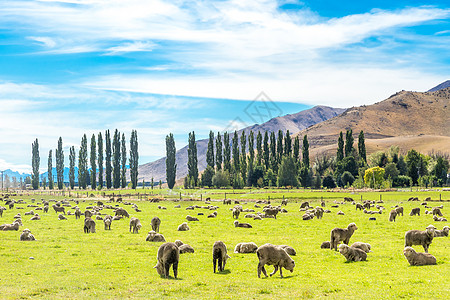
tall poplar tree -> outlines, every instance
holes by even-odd
[[[254,135],[253,131],[250,131],[248,139],[248,151],[249,155],[248,156],[248,163],[249,169],[253,169],[255,159],[254,144],[255,138],[254,140]]]
[[[56,150],[56,168],[57,176],[58,190],[62,190],[64,186],[64,157],[63,146],[62,137],[59,137],[58,144],[58,146]]]
[[[139,158],[138,149],[138,143],[137,132],[136,130],[132,130],[130,141],[130,177],[133,190],[137,188],[138,174],[138,162]],[[153,187],[153,177],[152,179],[152,189]]]
[[[239,142],[239,138],[237,132],[235,130],[232,142],[232,151],[233,159],[234,171],[237,175],[239,173],[240,169],[240,159]]]
[[[241,166],[241,174],[242,178],[245,182],[246,178],[247,172],[247,163],[246,146],[246,142],[247,140],[246,135],[244,129],[241,134],[241,140],[240,138],[241,146],[241,158],[240,162]]]
[[[271,162],[270,166],[273,172],[276,173],[278,172],[277,157],[277,149],[275,133],[273,132],[271,132],[270,137],[270,162]]]
[[[231,170],[231,156],[230,143],[229,136],[228,132],[225,132],[223,138],[224,136],[224,150],[223,154],[224,162],[224,170],[230,172]]]
[[[39,146],[38,139],[36,139],[32,144],[32,179],[31,181],[33,189],[35,190],[39,189],[39,169],[40,161],[39,150]]]
[[[176,174],[176,167],[177,169],[176,160],[176,150],[174,138],[172,133],[170,133],[166,138],[166,178],[169,189],[172,189],[175,184]]]
[[[270,168],[270,160],[269,135],[267,131],[266,131],[264,135],[263,148],[263,153],[264,163],[266,170]]]
[[[258,131],[256,139],[256,143],[257,159],[257,165],[260,166],[262,165],[262,159],[263,155],[262,146],[262,135],[260,131]]]
[[[96,137],[94,133],[91,138],[90,147],[90,157],[91,173],[90,175],[91,187],[93,190],[96,189],[97,183],[97,178],[96,174],[97,170],[97,152]]]
[[[367,162],[366,155],[365,139],[363,130],[361,130],[359,134],[358,141],[358,150],[359,156],[365,161],[363,162]],[[394,163],[396,163],[395,160]]]
[[[294,162],[298,164],[299,160],[300,149],[299,140],[299,136],[297,135],[294,140],[293,151]]]
[[[214,154],[214,134],[211,130],[209,134],[209,139],[207,147],[206,158],[207,166],[210,166],[213,170],[215,165]]]
[[[71,148],[70,146],[69,157],[69,185],[72,190],[74,189],[75,183],[75,161],[76,159],[75,148],[73,145]]]
[[[346,136],[345,147],[345,157],[348,157],[352,155],[353,147],[354,137],[353,139],[352,133],[352,129],[348,130],[347,130]]]
[[[284,153],[283,143],[284,137],[284,135],[282,131],[280,130],[278,131],[277,148],[277,165],[280,165],[281,163],[282,157]]]
[[[87,180],[88,172],[87,168],[88,164],[87,159],[87,139],[86,134],[82,137],[81,144],[79,153],[78,166],[78,180],[79,188],[86,189],[87,187]]]
[[[188,146],[188,175],[191,182],[192,180],[193,186],[190,187],[194,187],[197,186],[198,182],[198,166],[197,147],[195,137],[195,133],[194,131],[191,133],[189,133]]]
[[[113,164],[113,187],[116,189],[120,187],[120,172],[121,174],[120,161],[121,156],[120,149],[120,135],[119,130],[115,129],[112,146],[113,158],[112,162]]]
[[[54,185],[53,172],[52,174],[53,169],[52,164],[52,150],[49,150],[48,161],[48,172],[47,170],[48,175],[49,187],[50,190],[54,189]]]
[[[218,171],[222,169],[223,156],[222,155],[222,141],[221,137],[220,132],[217,133],[216,142],[216,168]]]
[[[98,175],[98,184],[100,189],[104,188],[103,187],[103,140],[101,132],[99,132],[98,135],[97,149],[98,149],[97,157],[98,169],[99,170]]]
[[[303,166],[308,169],[310,168],[309,150],[309,143],[307,137],[307,135],[304,135],[303,142],[302,152]]]
[[[110,132],[108,129],[105,134],[105,172],[106,186],[109,190],[112,186],[112,167],[111,160],[112,156],[111,141]]]
[[[343,134],[341,130],[338,140],[338,145],[336,159],[337,162],[341,161],[344,157],[344,145]]]
[[[292,141],[289,130],[287,130],[284,141],[285,146],[284,147],[284,152],[285,156],[291,156],[292,152]]]
[[[126,164],[127,160],[126,149],[126,142],[124,133],[122,133],[121,148],[121,173],[120,177],[121,181],[121,187],[124,188],[127,186],[126,173]]]

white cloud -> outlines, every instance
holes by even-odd
[[[22,173],[30,174],[32,169],[31,166],[32,165],[20,164],[13,164],[6,161],[4,159],[0,159],[0,170],[4,171],[5,170],[9,169],[13,171],[16,171]]]
[[[27,39],[33,40],[37,42],[42,43],[45,47],[50,48],[52,48],[56,46],[56,43],[52,38],[48,37],[35,37],[31,36]]]

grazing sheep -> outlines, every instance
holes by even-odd
[[[448,237],[450,229],[450,227],[448,226],[444,226],[442,230],[435,230],[434,236],[437,237]]]
[[[79,219],[81,216],[81,211],[78,207],[77,209],[76,207],[75,214],[76,219]]]
[[[295,262],[294,261],[283,248],[270,244],[266,244],[261,246],[257,250],[257,256],[259,260],[258,267],[258,277],[259,279],[262,271],[267,278],[267,273],[264,267],[266,265],[274,265],[274,271],[269,275],[271,276],[275,274],[279,268],[281,278],[283,277],[282,272],[283,267],[288,270],[292,272],[295,266]]]
[[[324,241],[323,243],[322,241],[321,248],[322,249],[330,249],[331,247],[330,241]]]
[[[156,216],[152,218],[151,222],[152,230],[156,232],[159,232],[159,228],[161,223],[161,220]]]
[[[300,209],[304,208],[308,208],[309,206],[309,202],[303,202],[302,204],[301,202]]]
[[[180,231],[188,231],[190,229],[187,223],[186,222],[182,223],[182,224],[178,226],[177,230]]]
[[[410,213],[410,216],[414,216],[416,215],[420,216],[420,208],[413,208]]]
[[[444,215],[442,213],[440,209],[441,208],[435,207],[433,208],[432,209],[432,213],[433,215],[437,215],[441,217]]]
[[[182,244],[184,245],[179,246],[180,254],[187,253],[193,253],[195,252],[193,247],[187,244]]]
[[[362,210],[363,210],[363,208],[362,204],[358,203],[356,205],[356,210],[359,210],[357,209]]]
[[[106,216],[105,216],[104,220],[105,230],[111,230],[112,216],[108,215]]]
[[[429,225],[426,229],[425,231],[415,230],[410,230],[406,232],[405,237],[405,247],[415,245],[422,245],[424,249],[424,250],[427,254],[430,244],[431,244],[434,237],[434,233],[436,229],[433,225]]]
[[[394,209],[392,210],[391,211],[389,215],[389,221],[391,222],[395,222],[395,220],[397,215],[397,211]]]
[[[288,200],[286,199],[284,200],[282,200],[281,205],[281,206],[285,205],[283,206],[287,206],[287,204]]]
[[[0,226],[0,230],[5,231],[14,231],[12,230],[18,231],[20,224],[18,222],[14,222],[11,224],[4,224]]]
[[[216,271],[216,265],[218,262],[218,271],[220,272],[224,271],[227,259],[231,257],[227,254],[227,248],[225,244],[221,241],[216,241],[213,245],[213,251],[212,249],[213,255],[213,266],[214,274]]]
[[[278,213],[280,210],[278,208],[272,207],[270,208],[264,208],[263,211],[264,212],[266,217],[273,216],[276,220],[276,217]]]
[[[374,251],[371,251],[371,245],[367,243],[360,242],[356,242],[354,243],[349,247],[353,248],[357,248],[362,250],[367,253],[372,252]]]
[[[97,215],[96,218],[96,220],[100,220],[98,221],[104,220],[102,219],[104,218],[99,215]]]
[[[337,246],[342,240],[344,244],[348,245],[350,239],[354,232],[354,231],[358,229],[355,223],[350,223],[347,228],[336,228],[332,229],[331,234],[330,244],[330,248],[335,250],[336,252],[337,250]]]
[[[403,211],[404,211],[403,207],[396,207],[395,209],[397,213],[397,215],[400,215],[400,213],[402,217],[403,215]]]
[[[339,251],[347,260],[347,262],[354,261],[366,261],[367,257],[367,253],[362,250],[358,248],[352,248],[345,244],[341,244],[339,247]]]
[[[59,220],[67,220],[67,219],[63,214],[59,214],[58,217]]]
[[[247,223],[239,223],[236,219],[234,222],[235,227],[249,228],[253,228],[251,227],[253,226]]]
[[[404,248],[403,253],[406,258],[411,266],[433,265],[436,265],[436,258],[432,255],[428,253],[420,253],[416,252],[413,248],[408,246]]]
[[[133,233],[138,233],[142,226],[139,219],[134,217],[133,216],[130,220],[130,226],[129,231]]]
[[[286,251],[290,256],[295,256],[296,254],[296,252],[294,248],[290,246],[286,245],[279,245],[279,247],[280,247]]]
[[[58,204],[56,204],[52,205],[52,206],[55,211],[55,213],[62,212],[65,214],[65,208],[57,205]],[[45,206],[44,208],[44,213],[45,211]]]
[[[181,240],[175,240],[174,243],[179,247],[184,244]]]
[[[43,211],[44,213],[48,213],[49,207],[49,205],[45,205],[43,209]]]
[[[95,222],[92,218],[88,217],[86,217],[84,223],[84,232],[87,233],[95,233]]]
[[[256,251],[258,247],[254,242],[246,242],[242,243],[239,243],[235,246],[234,253],[256,253]]]
[[[317,219],[321,219],[323,216],[324,210],[320,207],[316,207],[315,211],[314,213]]]
[[[326,205],[324,201],[322,199],[321,203],[321,207],[325,207],[325,205]]]
[[[195,217],[193,217],[189,215],[187,216],[186,217],[187,221],[199,221],[199,219]]]
[[[154,267],[157,271],[160,276],[164,276],[165,278],[169,278],[169,270],[171,265],[172,265],[174,276],[174,278],[177,278],[179,258],[180,251],[176,244],[169,242],[161,245],[158,250],[157,257],[157,263]]]
[[[29,229],[24,229],[21,235],[20,236],[20,241],[34,241],[36,240],[34,236]]]
[[[128,213],[125,209],[121,208],[117,208],[115,211],[115,216],[121,216],[129,218],[130,217]]]
[[[315,215],[312,213],[306,213],[302,215],[302,219],[305,220],[311,220],[313,219]]]
[[[231,205],[232,203],[231,199],[224,199],[223,202],[224,205]]]
[[[149,231],[147,237],[146,236],[146,241],[151,242],[166,242],[166,241],[163,235],[155,232],[155,231],[151,230],[153,231]]]

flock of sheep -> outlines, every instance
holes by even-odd
[[[52,207],[60,220],[66,220],[66,207],[75,211],[68,211],[67,215],[74,215],[76,219],[80,219],[83,214],[85,218],[83,226],[85,233],[95,233],[96,221],[103,221],[105,230],[111,230],[111,222],[125,218],[129,218],[129,233],[137,234],[142,227],[140,220],[135,217],[131,217],[127,210],[118,204],[112,205],[97,201],[96,206],[88,206],[84,212],[78,207],[79,201],[74,199],[59,201],[53,200],[47,201],[43,199],[35,204],[32,198],[32,203],[27,206],[33,209],[23,215],[31,215],[31,221],[40,220],[39,211],[48,212],[51,202],[55,202]],[[282,278],[282,267],[292,272],[296,262],[290,257],[296,255],[295,249],[287,245],[279,245],[265,244],[259,247],[254,242],[243,242],[236,245],[234,249],[234,253],[256,253],[259,261],[257,268],[258,278],[262,273],[267,277],[265,265],[274,265],[274,270],[269,276],[273,275],[279,270]],[[147,234],[146,241],[151,242],[163,242],[157,253],[157,263],[155,267],[159,275],[168,278],[171,265],[175,279],[178,274],[179,255],[185,253],[195,253],[193,247],[178,240],[174,242],[166,242],[164,237],[159,231],[161,221],[159,217],[154,217],[151,221],[152,230]],[[403,253],[410,265],[416,266],[436,264],[436,258],[428,252],[430,245],[435,237],[448,237],[450,229],[447,225],[442,230],[438,230],[433,225],[429,225],[425,231],[415,230],[409,230],[405,235],[405,246]],[[347,261],[366,261],[368,253],[372,252],[370,243],[357,242],[348,247],[350,239],[358,228],[355,223],[351,223],[345,228],[335,228],[331,230],[330,241],[323,242],[320,247],[337,251],[345,257]],[[258,201],[253,207],[262,209],[261,213],[249,208],[245,209],[236,201],[234,207],[230,208],[235,227],[252,228],[249,223],[242,223],[237,220],[242,213],[247,213],[244,218],[251,218],[255,220],[266,218],[277,218],[277,213],[287,213],[286,209],[281,207],[287,205],[287,200],[283,200],[280,206],[272,206],[269,201]],[[213,245],[212,251],[213,263],[213,271],[224,271],[228,255],[226,245],[221,241],[216,241]],[[367,214],[381,214],[385,208],[381,205],[383,201],[365,201],[359,204],[347,197],[340,203],[336,202],[332,207],[337,208],[346,202],[351,202],[359,210]],[[310,207],[308,202],[301,203],[300,211],[304,211],[302,220],[310,220],[315,217],[321,219],[324,213],[332,212],[323,208],[326,204],[322,201],[321,206],[314,208]],[[1,231],[18,231],[22,223],[22,215],[18,212],[12,224],[4,224],[0,226]],[[435,221],[446,221],[441,211],[444,206],[434,207],[429,207],[426,201],[422,205],[429,209],[424,213],[433,215]],[[211,218],[217,217],[218,206],[211,205],[210,199],[206,200],[207,207],[196,205],[187,207],[186,211],[201,208],[213,211],[206,217]],[[397,205],[389,212],[389,221],[395,222],[397,215],[403,215],[403,208]],[[9,209],[13,209],[16,204],[27,204],[22,200],[14,200],[6,197],[1,199]],[[34,236],[29,229],[24,229],[20,236],[20,241],[32,241],[36,240]],[[125,202],[120,198],[116,202],[113,197],[108,203],[114,202],[129,206],[137,212],[141,211],[136,204]],[[177,231],[186,231],[190,229],[186,221],[177,227]],[[410,246],[419,245],[423,246],[425,253],[418,253]],[[420,206],[411,210],[410,216],[420,215]],[[200,221],[197,217],[187,215],[185,219],[189,222]],[[223,200],[224,205],[231,205],[231,200]],[[0,218],[6,208],[0,206]],[[106,214],[101,211],[111,209],[111,214]],[[418,198],[410,198],[409,201],[418,201]],[[161,206],[157,207],[163,210],[168,208]],[[345,214],[341,210],[336,214]],[[179,204],[174,208],[182,208]],[[378,210],[370,210],[373,206]],[[75,207],[69,202],[75,202]],[[198,213],[199,217],[205,213]]]

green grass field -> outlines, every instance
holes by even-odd
[[[343,299],[385,299],[389,298],[446,299],[450,293],[450,238],[435,238],[429,250],[437,259],[437,266],[410,267],[403,255],[404,233],[411,229],[423,229],[431,223],[440,229],[449,222],[433,222],[431,215],[425,215],[421,202],[406,202],[410,196],[418,196],[421,201],[429,196],[433,199],[450,199],[450,192],[381,192],[386,210],[383,215],[368,215],[356,210],[349,202],[337,208],[330,208],[334,200],[342,201],[343,197],[350,196],[357,200],[362,199],[379,200],[380,193],[316,192],[297,190],[242,190],[226,196],[246,202],[243,208],[253,208],[255,199],[281,199],[283,195],[288,199],[287,214],[279,214],[277,219],[256,220],[244,218],[245,213],[241,214],[240,221],[252,223],[253,229],[235,228],[229,207],[215,201],[224,198],[224,190],[189,191],[180,190],[184,198],[210,197],[219,207],[217,219],[205,218],[211,212],[205,209],[185,210],[188,205],[206,205],[198,201],[165,201],[158,203],[125,199],[138,205],[142,212],[137,213],[128,206],[121,204],[131,215],[140,219],[143,227],[139,234],[129,234],[129,219],[113,221],[110,232],[104,230],[103,221],[97,221],[97,233],[83,234],[83,219],[77,221],[74,216],[68,216],[68,220],[59,221],[52,208],[47,214],[40,212],[41,221],[30,221],[31,216],[24,216],[32,197],[61,200],[65,197],[35,195],[13,197],[28,202],[4,213],[0,223],[12,223],[14,214],[21,213],[24,226],[17,231],[0,231],[0,299],[7,299],[82,299],[86,298],[105,299],[139,298],[234,299],[276,298],[287,299],[312,298]],[[285,278],[281,279],[278,273],[272,277],[257,279],[257,254],[236,254],[232,252],[238,242],[254,242],[259,246],[266,243],[290,245],[296,249],[294,273],[284,270]],[[160,230],[167,240],[172,242],[179,239],[195,248],[195,254],[186,253],[180,256],[179,279],[161,279],[154,268],[157,250],[161,243],[145,242],[147,232],[151,230],[150,219],[157,215],[162,221]],[[346,263],[344,257],[337,252],[320,248],[321,243],[329,239],[331,228],[346,227],[351,221],[359,226],[349,243],[358,241],[370,243],[374,252],[369,254],[366,262]],[[324,215],[322,220],[303,221],[299,209],[300,202],[308,200],[313,207],[318,205],[322,196],[332,213]],[[212,244],[221,239],[227,246],[230,257],[224,272],[214,274],[212,263]],[[399,217],[395,223],[388,222],[388,213],[392,206],[401,202],[405,209],[405,216]],[[189,222],[190,232],[177,232],[177,226],[185,221],[186,215],[198,216],[200,222]],[[24,228],[29,228],[36,238],[36,242],[19,242],[19,235]],[[431,206],[444,205],[444,216],[449,217],[450,202],[430,202]],[[94,204],[95,198],[80,198],[79,208]],[[423,209],[420,217],[408,216],[411,209],[419,206]],[[344,216],[335,215],[338,210],[345,212]],[[378,220],[369,222],[369,216],[375,216]],[[419,252],[423,252],[422,246],[413,246]],[[157,209],[158,205],[166,206],[167,210]],[[112,214],[112,210],[102,210],[106,214]],[[267,266],[268,273],[273,270],[273,266]],[[272,204],[279,204],[280,200],[273,200]],[[173,208],[180,203],[182,208]]]

